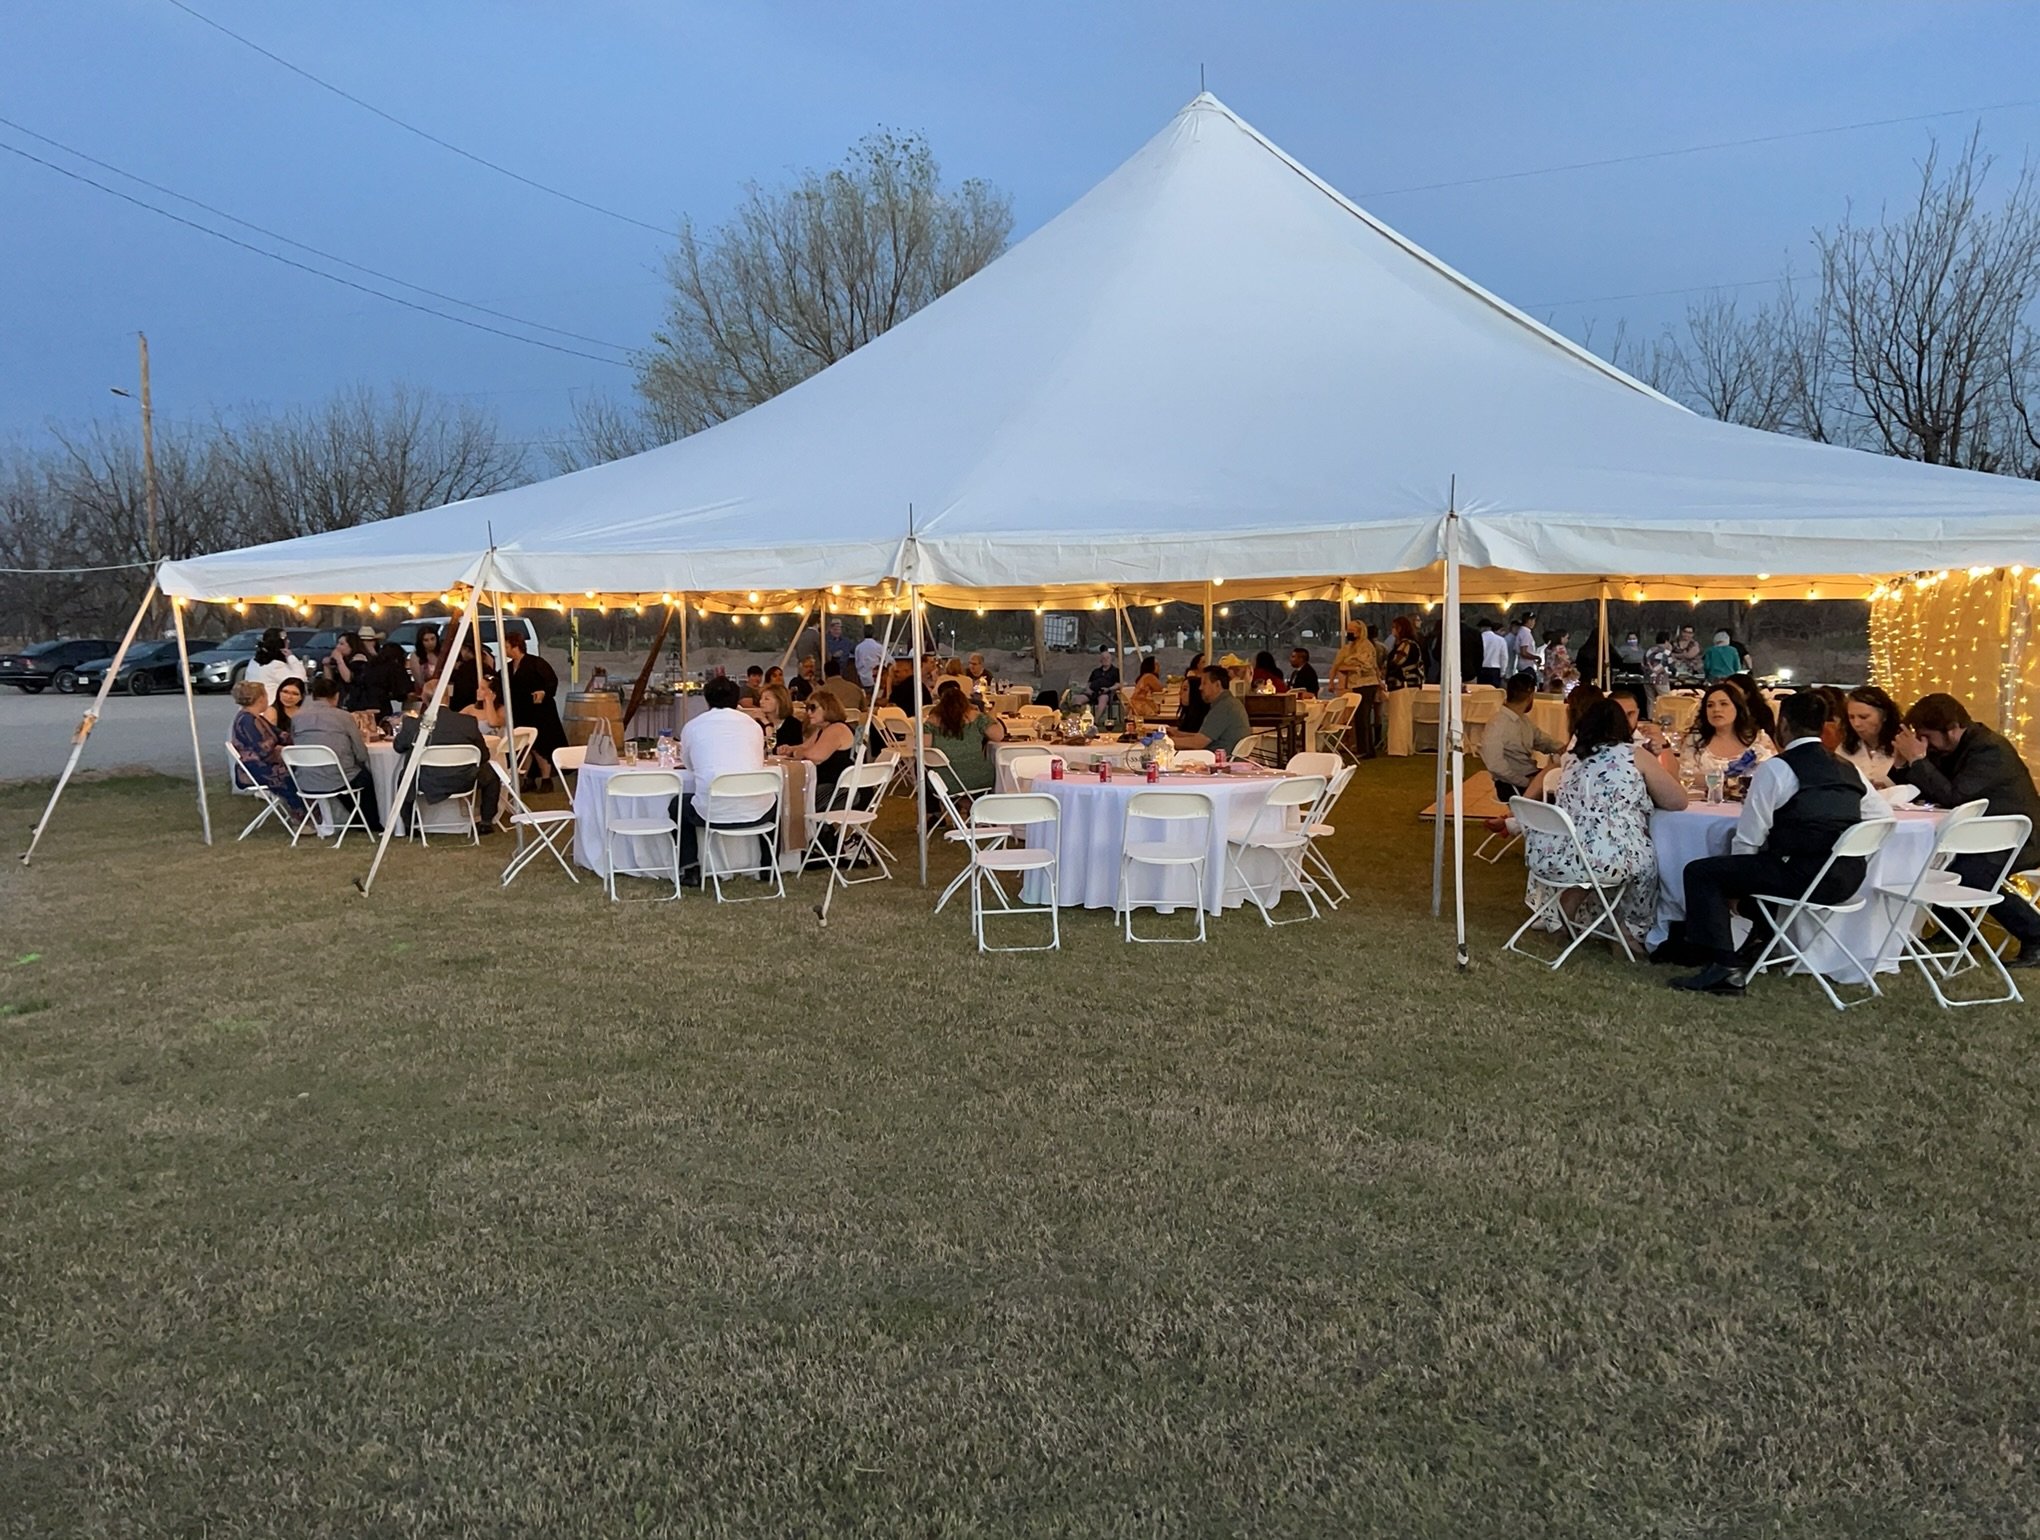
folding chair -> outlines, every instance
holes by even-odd
[[[2031,833],[2031,820],[2022,815],[1968,816],[1957,822],[1951,815],[1938,830],[1933,860],[1908,885],[1879,884],[1878,895],[1892,906],[1892,931],[1900,937],[1904,956],[1917,966],[1938,1001],[1944,1008],[2019,1001],[2024,998],[1996,950],[1983,939],[1982,925],[1990,910],[2002,900],[2001,890]],[[1986,888],[1968,886],[1945,868],[1954,858],[1967,855],[2000,855],[2005,857],[1996,879]],[[1952,998],[1941,985],[1972,968],[1986,968],[1996,974],[2004,992],[1971,999]],[[1953,946],[1935,948],[1927,938],[1928,923],[1947,937]],[[1925,911],[1921,930],[1915,933],[1911,922],[1915,911]]]
[[[1337,697],[1324,708],[1315,725],[1315,743],[1318,751],[1336,753],[1345,763],[1358,763],[1358,757],[1350,741],[1351,725],[1360,703],[1359,695],[1348,693]]]
[[[429,847],[427,828],[436,810],[452,807],[465,810],[465,817],[459,829],[468,835],[470,842],[479,844],[476,808],[483,752],[468,744],[418,748],[418,775],[413,788],[413,803],[408,821],[410,834],[423,846]],[[417,790],[427,769],[468,768],[475,769],[477,779],[474,787],[429,804]],[[455,826],[440,822],[435,825],[441,833],[456,832]]]
[[[659,902],[678,900],[682,892],[679,860],[681,775],[673,770],[622,771],[610,777],[603,787],[603,845],[606,894],[612,902],[619,902],[615,879],[619,874],[669,877],[673,888],[670,900],[661,895]],[[617,862],[616,842],[619,837],[670,840],[670,858],[663,867],[622,867]],[[639,799],[661,799],[660,811],[656,815],[639,812],[624,813],[618,809],[621,801]]]
[[[1339,773],[1345,761],[1335,753],[1320,751],[1305,751],[1294,754],[1283,768],[1287,773],[1322,776],[1329,781]]]
[[[1312,840],[1306,824],[1308,810],[1316,808],[1329,783],[1321,776],[1286,777],[1275,785],[1255,813],[1245,836],[1228,840],[1228,886],[1237,885],[1256,906],[1268,926],[1321,918],[1314,894],[1318,886],[1304,864]],[[1279,907],[1288,883],[1293,883],[1306,902],[1310,913],[1278,922],[1271,912],[1271,901],[1241,868],[1241,859],[1256,850],[1272,854],[1280,867],[1272,891],[1272,907]]]
[[[359,827],[365,834],[370,832],[370,826],[361,807],[358,794],[345,775],[336,753],[329,746],[285,746],[281,751],[283,761],[300,799],[311,813],[323,813],[329,821],[341,814],[332,829],[319,831],[322,839],[328,831],[336,835],[334,848],[339,848],[348,829]],[[308,792],[300,778],[299,771],[324,770],[339,784],[339,790],[331,792]],[[293,831],[292,846],[297,846],[302,831],[314,821],[309,817]]]
[[[538,733],[537,728],[532,726],[515,726],[511,733],[511,745],[516,773],[520,783],[528,772]]]
[[[883,705],[874,713],[873,724],[883,746],[882,755],[891,757],[895,778],[904,792],[912,789],[917,746],[913,740],[911,716],[901,708]]]
[[[1213,751],[1204,749],[1184,749],[1175,751],[1174,762],[1179,769],[1200,766],[1209,767],[1216,765],[1216,756]]]
[[[233,796],[257,798],[261,805],[260,810],[237,837],[237,842],[244,840],[267,820],[274,817],[292,832],[292,844],[296,843],[299,830],[294,826],[287,806],[267,788],[249,778],[233,745],[225,744],[230,770],[230,791]]]
[[[520,872],[543,851],[552,855],[573,882],[578,886],[578,878],[556,841],[572,828],[576,817],[572,810],[532,811],[522,801],[517,788],[517,778],[499,761],[492,761],[490,768],[501,782],[510,825],[517,835],[516,848],[501,877],[501,885],[507,887]],[[533,838],[527,841],[527,830]]]
[[[995,827],[1007,830],[1009,836],[1018,830],[1048,825],[1052,829],[1046,847],[987,841],[971,845],[969,873],[971,880],[973,933],[981,952],[1059,949],[1059,898],[1057,888],[1060,839],[1060,803],[1050,794],[992,794],[979,797],[970,811],[970,826],[987,834]],[[985,921],[989,915],[1011,916],[1046,913],[1051,919],[1051,940],[1047,947],[992,947],[986,942]],[[1000,874],[1044,871],[1049,896],[1046,906],[1030,906],[1009,899],[999,881]],[[984,901],[987,884],[999,901],[996,909],[988,909]]]
[[[551,758],[554,774],[558,777],[561,789],[571,804],[576,786],[567,779],[571,775],[577,777],[585,761],[588,750],[585,745],[562,746],[553,752]]]
[[[1204,894],[1212,822],[1215,815],[1211,798],[1202,792],[1172,790],[1135,793],[1126,804],[1115,904],[1125,941],[1153,944],[1205,941],[1207,936]],[[1164,896],[1138,901],[1130,894],[1135,867],[1159,868],[1158,884],[1166,884],[1174,872],[1187,872],[1192,884],[1189,903],[1197,918],[1193,937],[1137,936],[1133,922],[1133,910],[1139,906],[1159,910],[1181,908],[1183,900]],[[1164,837],[1135,839],[1135,821],[1169,826]]]
[[[1754,894],[1751,898],[1773,930],[1771,939],[1747,972],[1751,978],[1773,966],[1793,964],[1812,975],[1835,1008],[1842,1010],[1883,994],[1875,976],[1877,953],[1866,962],[1848,949],[1828,923],[1836,916],[1861,912],[1870,901],[1870,894],[1861,891],[1844,902],[1821,904],[1804,897],[1794,898]],[[1808,920],[1819,937],[1825,938],[1860,972],[1869,992],[1845,1003],[1824,974],[1814,967],[1791,929],[1802,918]],[[1889,818],[1855,824],[1837,841],[1826,861],[1807,885],[1807,892],[1818,887],[1836,861],[1849,858],[1872,859],[1897,826]]]
[[[1511,812],[1524,832],[1556,836],[1570,845],[1581,872],[1587,874],[1586,889],[1593,895],[1600,913],[1583,928],[1566,911],[1561,900],[1566,889],[1582,885],[1567,881],[1554,884],[1531,869],[1530,875],[1540,883],[1541,894],[1529,917],[1506,942],[1503,949],[1544,961],[1517,943],[1532,927],[1545,928],[1545,922],[1555,918],[1559,928],[1571,939],[1549,966],[1555,970],[1584,942],[1596,936],[1615,940],[1632,962],[1636,957],[1616,909],[1629,884],[1629,878],[1604,879],[1594,869],[1572,820],[1561,807],[1518,796],[1510,801]]]
[[[1270,766],[1274,764],[1275,746],[1274,735],[1267,733],[1253,733],[1242,739],[1229,756],[1234,761],[1248,761]]]
[[[870,763],[854,765],[840,776],[826,808],[817,813],[811,823],[809,842],[803,856],[804,867],[818,857],[830,870],[830,880],[846,887],[858,883],[889,879],[892,874],[886,859],[888,852],[871,834],[885,790],[895,774],[897,762],[890,754]],[[877,869],[874,874],[859,878],[845,876],[845,870],[867,856]],[[859,800],[868,792],[869,802],[859,807]]]
[[[1320,846],[1336,834],[1335,826],[1330,822],[1331,815],[1356,774],[1354,766],[1342,763],[1331,777],[1317,806],[1305,817],[1305,828],[1311,839],[1305,853],[1306,866],[1319,878],[1320,894],[1333,909],[1350,897]],[[1336,898],[1325,887],[1325,883],[1338,894]],[[1324,754],[1323,758],[1337,759]]]
[[[1050,775],[1052,756],[1046,752],[1015,755],[1011,761],[1012,783],[1023,789],[1032,781]]]
[[[944,841],[969,846],[980,844],[1000,844],[1013,837],[1016,831],[1001,825],[972,826],[967,808],[949,788],[944,777],[936,772],[947,767],[947,760],[940,750],[926,750],[925,772],[931,801],[938,811],[940,823],[949,825],[943,833]],[[967,849],[965,866],[940,895],[933,912],[939,913],[949,900],[972,879]]]
[[[724,799],[770,798],[762,814],[742,817],[735,821],[709,821],[700,832],[702,874],[713,886],[717,902],[748,902],[770,897],[786,897],[779,862],[780,799],[785,787],[784,776],[773,770],[728,772],[715,776],[706,792],[711,808]],[[721,885],[724,877],[754,876],[771,885],[772,892],[739,899],[726,899]],[[764,861],[737,865],[728,864],[725,841],[752,837],[762,842]]]

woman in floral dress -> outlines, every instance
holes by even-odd
[[[1599,918],[1598,902],[1585,894],[1590,879],[1605,885],[1626,877],[1628,885],[1616,906],[1617,916],[1634,941],[1640,941],[1654,922],[1658,893],[1657,866],[1649,829],[1652,807],[1677,810],[1687,805],[1686,793],[1654,757],[1634,744],[1627,718],[1616,701],[1604,698],[1593,703],[1580,718],[1555,801],[1571,818],[1594,872],[1582,872],[1577,851],[1564,836],[1531,832],[1526,837],[1526,860],[1530,875],[1530,902],[1534,905],[1543,889],[1562,888],[1565,912],[1585,924]]]

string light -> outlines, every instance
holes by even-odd
[[[1226,580],[1221,577],[1216,577],[1211,580],[1211,586],[1215,588],[1224,586]]]
[[[751,591],[748,595],[749,602],[756,606],[760,601],[760,594],[756,591]]]

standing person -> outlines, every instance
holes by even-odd
[[[1858,822],[1892,818],[1892,809],[1853,768],[1824,747],[1819,737],[1829,709],[1817,695],[1802,692],[1786,699],[1781,706],[1781,730],[1789,740],[1782,753],[1758,766],[1737,822],[1730,855],[1689,861],[1684,874],[1687,940],[1709,961],[1696,973],[1672,980],[1672,988],[1737,996],[1744,992],[1748,971],[1773,934],[1759,907],[1751,903],[1745,916],[1751,923],[1750,935],[1739,951],[1732,938],[1732,904],[1758,894],[1786,898],[1807,897],[1822,904],[1846,901],[1862,886],[1868,869],[1864,858],[1838,859],[1820,876],[1838,840]]]
[[[532,726],[538,731],[532,749],[533,781],[548,782],[552,779],[552,757],[557,750],[569,745],[557,704],[559,681],[557,672],[541,655],[529,651],[527,636],[520,630],[506,632],[505,643],[509,665],[512,719],[514,724]]]
[[[1537,727],[1531,719],[1536,683],[1534,675],[1526,671],[1514,675],[1508,682],[1503,707],[1485,727],[1481,739],[1479,754],[1493,781],[1497,799],[1503,803],[1523,794],[1539,771],[1532,753],[1554,756],[1560,754],[1566,746]]]
[[[1642,662],[1643,670],[1653,694],[1661,694],[1671,687],[1673,672],[1673,650],[1671,633],[1661,630],[1656,633],[1655,643],[1643,654]]]
[[[1744,671],[1745,665],[1743,653],[1726,630],[1716,630],[1713,635],[1713,643],[1705,651],[1701,659],[1701,669],[1709,682],[1729,678]]]
[[[354,715],[340,707],[340,681],[324,674],[311,684],[311,702],[294,717],[292,733],[294,745],[331,749],[340,767],[337,774],[329,767],[302,768],[296,773],[306,792],[323,794],[352,789],[356,794],[371,833],[380,835],[382,826],[371,773],[367,748]]]
[[[1308,650],[1300,646],[1292,649],[1290,655],[1291,672],[1288,681],[1290,692],[1315,696],[1320,688],[1320,682]]]
[[[1499,687],[1511,676],[1511,650],[1508,633],[1504,621],[1499,618],[1490,618],[1483,621],[1480,636],[1479,666],[1476,675],[1477,682]]]
[[[866,626],[863,637],[854,648],[854,663],[857,683],[868,692],[878,688],[878,674],[885,655],[884,645],[879,641],[871,627]]]
[[[1346,624],[1346,641],[1334,662],[1334,687],[1360,696],[1352,727],[1355,752],[1363,759],[1373,757],[1380,726],[1380,662],[1366,622],[1353,618]]]
[[[1670,651],[1671,670],[1674,676],[1684,679],[1700,680],[1704,672],[1704,653],[1692,625],[1681,626]]]
[[[1573,666],[1568,646],[1569,631],[1561,628],[1547,631],[1545,635],[1545,648],[1543,662],[1545,677],[1554,683],[1563,681]]]
[[[1420,688],[1426,681],[1426,670],[1422,651],[1417,638],[1415,621],[1410,615],[1398,615],[1391,623],[1392,640],[1384,675],[1384,684],[1389,691],[1397,691]]]
[[[265,630],[257,645],[252,661],[245,670],[243,678],[263,685],[266,696],[273,699],[281,680],[294,677],[302,684],[309,679],[309,671],[305,663],[293,654],[287,634],[282,628],[270,627]]]
[[[2033,821],[2033,830],[2013,870],[2040,868],[2040,797],[2030,772],[2012,744],[1994,729],[1973,721],[1961,701],[1943,692],[1922,696],[1905,715],[1905,728],[1893,739],[1892,783],[1915,786],[1926,801],[1948,809],[1980,798],[1991,816],[2022,815]],[[2040,913],[2007,886],[1990,915],[2020,945],[2016,959],[2005,959],[2005,967],[2018,968],[2040,967]],[[1982,888],[1994,882],[2003,862],[2002,855],[1958,855],[1949,868],[1965,885]]]
[[[1535,675],[1541,675],[1543,660],[1538,647],[1534,628],[1537,617],[1534,612],[1527,611],[1522,613],[1510,638],[1513,666],[1517,671],[1528,670]]]
[[[760,724],[738,708],[742,689],[728,677],[718,677],[707,682],[702,693],[707,709],[690,719],[681,729],[681,758],[691,774],[695,789],[682,805],[680,861],[684,883],[699,886],[699,830],[723,824],[741,825],[758,821],[776,802],[770,793],[735,797],[710,795],[710,788],[717,775],[765,768],[765,737]]]
[[[408,683],[392,696],[390,660],[383,656],[380,634],[371,626],[363,626],[350,635],[343,635],[333,654],[334,670],[341,687],[339,694],[340,709],[387,714],[392,698],[401,699],[408,691]]]
[[[847,677],[854,677],[855,644],[845,635],[843,622],[840,616],[832,616],[828,622],[823,659],[825,673],[828,660],[836,662],[841,672]]]

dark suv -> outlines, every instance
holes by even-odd
[[[60,691],[67,693],[76,686],[76,665],[108,657],[113,646],[102,638],[45,642],[34,645],[20,652],[0,655],[0,684],[11,684],[26,693],[39,693],[54,683]]]

